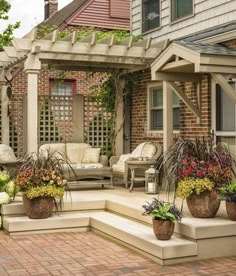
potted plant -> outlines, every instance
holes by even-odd
[[[66,157],[58,153],[56,154],[53,152],[47,151],[47,153],[41,153],[37,154],[35,153],[26,155],[21,163],[21,166],[16,170],[15,184],[19,186],[21,192],[26,213],[30,218],[35,219],[39,219],[46,218],[50,216],[54,205],[58,211],[62,204],[62,200],[67,182],[67,181],[63,176],[63,163],[67,162]]]
[[[230,183],[232,179],[232,159],[231,154],[228,148],[225,144],[215,144],[210,138],[197,139],[194,141],[190,141],[179,138],[176,143],[169,148],[163,157],[162,165],[168,180],[167,185],[168,190],[173,189],[179,197],[186,200],[191,214],[195,217],[214,217],[219,209],[220,201],[218,194],[218,189]]]
[[[225,200],[226,204],[226,209],[228,216],[231,220],[236,221],[236,182],[233,182],[228,185],[220,188],[220,196],[221,200]]]
[[[182,213],[176,206],[176,205],[169,202],[165,202],[155,198],[149,203],[148,201],[146,205],[142,205],[145,211],[144,211],[143,215],[148,215],[152,216],[153,226],[153,230],[155,235],[157,239],[162,240],[169,240],[173,234],[174,230],[175,223],[181,221],[182,217]]]

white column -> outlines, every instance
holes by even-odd
[[[2,135],[2,139],[1,143],[8,145],[9,145],[9,123],[8,108],[9,100],[7,94],[7,89],[8,85],[6,83],[2,82],[0,82],[1,90],[1,106],[2,104],[1,111],[1,117]]]
[[[40,71],[41,67],[41,64],[36,55],[35,55],[30,54],[25,63],[25,70],[27,74],[28,80],[27,103],[27,128],[26,132],[27,146],[27,153],[36,152],[38,151],[38,75]]]
[[[173,141],[173,117],[172,98],[172,93],[173,93],[171,89],[165,81],[163,83],[163,148],[164,152],[172,145]]]

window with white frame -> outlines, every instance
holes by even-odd
[[[160,87],[155,87],[149,88],[149,131],[162,131],[163,129],[163,90],[162,86],[158,86]],[[172,103],[173,101],[173,128],[174,130],[178,130],[180,125],[180,101],[177,95],[173,92]]]
[[[213,127],[215,130],[216,138],[216,142],[224,142],[228,144],[230,148],[233,153],[236,153],[236,107],[235,103],[231,100],[223,90],[219,84],[215,84],[215,91],[213,91],[213,123],[214,123]],[[236,83],[232,82],[230,83],[235,89],[235,84]]]
[[[54,96],[72,96],[75,92],[75,81],[71,80],[52,80],[54,79],[50,80],[50,87],[51,95]]]
[[[142,0],[142,31],[144,32],[160,27],[160,0]]]
[[[180,19],[193,14],[193,0],[171,0],[171,9],[172,17],[171,15],[172,21],[174,21]]]
[[[73,80],[57,80],[51,79],[50,82],[50,93],[52,97],[51,98],[51,110],[53,113],[55,121],[56,120],[69,120],[72,107],[71,106],[71,101],[70,97],[75,94],[75,81]]]

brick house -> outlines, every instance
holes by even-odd
[[[132,0],[131,5],[131,31],[133,35],[141,35],[145,39],[150,39],[154,42],[166,41],[166,47],[151,64],[150,69],[135,74],[139,85],[132,97],[131,134],[131,148],[144,141],[157,141],[164,142],[164,148],[168,147],[178,135],[187,138],[193,138],[198,136],[207,135],[214,132],[217,141],[223,141],[228,143],[234,152],[236,152],[235,95],[235,69],[232,63],[235,58],[236,39],[236,0],[229,1],[167,0]],[[172,95],[171,90],[175,92]]]
[[[42,131],[39,130],[39,143],[65,141],[75,141],[75,137],[76,133],[73,134],[73,122],[66,117],[80,111],[71,110],[74,108],[72,97],[78,95],[85,95],[89,94],[89,87],[99,81],[99,77],[88,78],[86,71],[73,70],[62,66],[62,71],[58,70],[50,70],[46,67],[40,71],[38,78],[38,93],[42,102],[44,95],[60,96],[61,106],[58,102],[58,100],[54,101],[54,111],[47,106],[42,109],[46,110],[42,115],[39,111],[39,116],[44,116],[44,120],[49,120],[46,124],[51,124],[51,128],[46,125],[41,125]],[[60,31],[68,31],[68,32],[85,30],[91,28],[95,31],[104,30],[102,31],[117,30],[130,31],[130,9],[128,0],[122,0],[122,5],[117,0],[74,0],[62,9],[58,11],[58,0],[45,0],[45,17],[43,22],[39,24],[38,28],[42,28],[46,26],[51,29],[59,28]],[[10,138],[10,144],[17,152],[19,157],[25,151],[24,138],[23,115],[24,111],[23,102],[23,97],[27,92],[27,76],[25,71],[21,69],[16,69],[13,73],[13,78],[11,82],[12,88],[12,99],[10,103],[10,122],[2,121],[2,128],[7,129],[6,124],[10,124],[10,132],[2,134],[2,143],[8,144]],[[65,119],[63,124],[54,123],[58,116]],[[50,117],[46,112],[54,113],[50,121]],[[57,80],[63,78],[63,82]],[[5,109],[1,112],[8,112]],[[83,103],[79,103],[80,108]],[[60,113],[64,110],[64,115]],[[83,134],[83,129],[79,132]],[[81,96],[78,101],[82,100]]]
[[[116,63],[127,70],[129,65],[139,86],[133,92],[131,98],[131,112],[130,116],[129,137],[132,149],[142,141],[158,141],[164,144],[164,149],[168,148],[177,136],[189,138],[205,135],[209,135],[214,131],[217,141],[225,141],[235,150],[235,95],[234,88],[236,56],[235,47],[235,26],[236,12],[235,1],[219,2],[217,6],[213,0],[205,1],[189,0],[185,1],[177,0],[167,1],[141,0],[131,2],[131,19],[132,32],[134,36],[142,35],[143,40],[138,43],[133,43],[131,38],[120,46],[114,45],[111,40],[104,46],[98,45],[86,52],[86,58],[95,62],[100,62],[95,56],[100,48],[103,55],[102,61],[108,60],[112,66]],[[51,40],[50,55],[53,60],[54,51],[54,33],[49,34]],[[64,47],[69,47],[73,42],[73,36],[71,42],[58,43]],[[25,44],[27,49],[27,38],[19,42]],[[34,44],[35,38],[31,36],[30,43]],[[34,56],[39,55],[34,47],[33,52]],[[44,41],[38,40],[38,45],[43,45]],[[77,49],[75,54],[80,55],[81,51]],[[125,129],[122,137],[128,136]],[[90,46],[95,45],[91,39]],[[46,86],[45,90],[47,94],[49,88]],[[59,48],[56,53],[59,54],[61,50]],[[45,59],[45,55],[38,56]],[[76,56],[80,62],[81,58]],[[21,85],[26,85],[24,81]]]

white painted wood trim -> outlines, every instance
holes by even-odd
[[[172,90],[170,86],[169,86],[167,82],[163,82],[163,147],[164,153],[173,143],[173,117],[172,98]]]
[[[167,83],[170,87],[185,104],[190,110],[190,111],[194,113],[196,117],[201,118],[201,111],[194,105],[193,104],[184,93],[181,88],[177,86],[174,82],[167,82]]]
[[[154,131],[155,130],[150,130],[150,89],[157,87],[163,87],[163,86],[162,82],[156,82],[154,83],[148,83],[147,86],[147,91],[146,89],[147,97],[147,107],[146,105],[147,113],[147,132],[148,134],[155,133],[162,133],[164,132],[160,130]]]
[[[219,74],[211,74],[215,81],[220,84],[220,85],[224,91],[228,96],[229,97],[230,97],[232,101],[236,104],[236,95],[235,91],[229,84],[226,80],[223,75]]]

